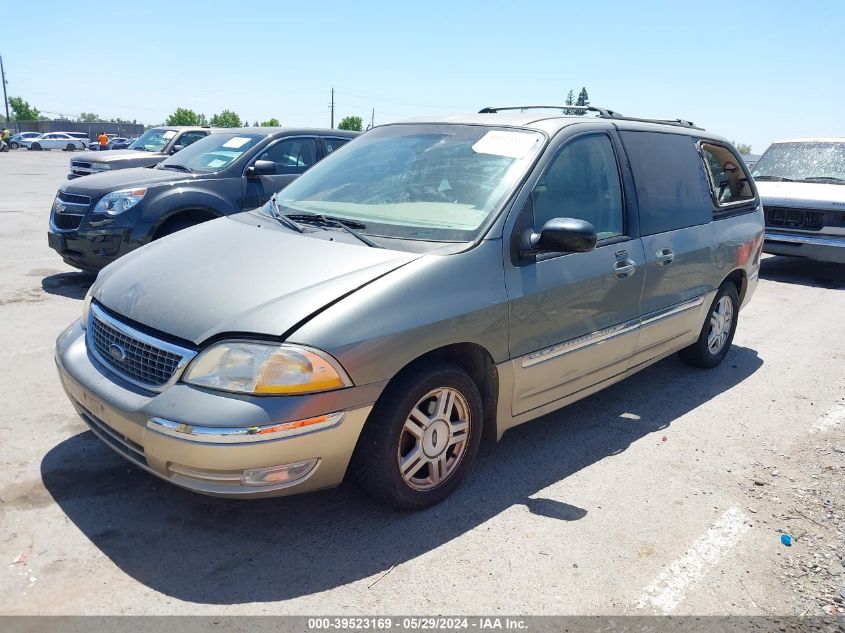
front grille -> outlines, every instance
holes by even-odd
[[[94,314],[91,319],[91,324],[88,330],[88,343],[96,352],[101,361],[121,374],[125,375],[138,383],[152,388],[164,386],[174,375],[183,360],[184,356],[166,350],[127,334],[114,327]]]
[[[74,194],[60,191],[57,196],[59,200],[67,204],[77,205],[89,207],[91,203],[91,197],[86,195]]]
[[[52,217],[52,222],[56,229],[63,230],[75,230],[79,228],[82,222],[84,216],[80,215],[61,213],[57,213],[53,212]]]
[[[820,230],[824,225],[824,212],[804,209],[783,207],[771,207],[767,206],[765,209],[765,220],[766,226],[773,227],[806,230]]]

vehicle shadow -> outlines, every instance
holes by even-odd
[[[706,372],[688,367],[672,356],[633,377],[569,407],[506,433],[499,444],[484,447],[473,473],[450,499],[437,506],[418,513],[395,512],[368,500],[346,485],[336,490],[286,498],[246,501],[209,498],[184,491],[129,465],[88,432],[70,438],[51,450],[41,462],[42,482],[69,519],[121,570],[153,590],[181,600],[206,604],[232,604],[283,600],[316,593],[384,572],[394,565],[409,561],[457,538],[517,503],[551,520],[577,521],[592,510],[533,495],[583,469],[625,450],[634,442],[668,427],[674,420],[745,380],[764,363],[754,350],[735,346],[720,367]]]
[[[74,299],[83,299],[96,278],[96,274],[83,272],[69,272],[50,275],[42,279],[42,289],[47,293],[66,297]]]
[[[785,283],[797,284],[828,289],[845,289],[845,264],[841,264],[817,261],[805,258],[776,256],[761,259],[760,278]]]

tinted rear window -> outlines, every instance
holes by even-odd
[[[685,135],[650,132],[619,131],[629,159],[636,185],[641,235],[649,235],[707,223],[712,219],[713,205],[701,158],[697,150],[694,138]]]

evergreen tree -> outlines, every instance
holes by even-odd
[[[588,93],[586,87],[582,87],[578,97],[575,104],[577,106],[589,106],[590,104]],[[583,111],[580,111],[576,114],[582,115],[586,113]]]

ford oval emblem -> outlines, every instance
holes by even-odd
[[[127,355],[125,350],[119,345],[112,343],[108,347],[109,354],[114,360],[118,362],[122,362],[126,360]]]

